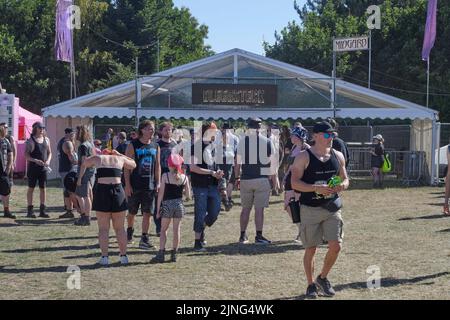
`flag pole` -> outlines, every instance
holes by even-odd
[[[426,105],[427,109],[429,106],[429,91],[430,75],[430,57],[428,57],[427,62],[427,90]]]

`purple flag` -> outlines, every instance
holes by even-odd
[[[56,9],[56,25],[55,48],[56,60],[67,62],[72,62],[73,56],[72,33],[71,22],[71,15],[69,7],[72,5],[72,0],[57,0]]]
[[[437,9],[437,0],[429,0],[428,2],[427,17],[425,29],[425,33],[422,52],[422,59],[426,61],[429,59],[430,52],[434,45],[436,37],[436,31]]]

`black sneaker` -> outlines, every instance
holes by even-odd
[[[10,213],[12,212],[8,211],[5,211],[4,214],[4,218],[16,219],[16,216]]]
[[[139,245],[140,250],[141,249],[148,250],[155,247],[153,245],[150,241],[148,235],[142,235],[141,238]]]
[[[228,212],[232,209],[233,205],[230,201],[225,201],[224,205],[225,207],[225,211]]]
[[[205,252],[206,250],[203,245],[201,241],[196,241],[195,240],[194,251],[199,252]]]
[[[262,236],[256,236],[255,239],[255,243],[258,244],[262,244],[264,245],[271,244],[271,241],[267,239],[261,235]]]
[[[75,221],[74,225],[79,226],[89,226],[90,224],[90,217],[89,217],[85,215],[81,215],[79,219]]]
[[[311,299],[316,299],[318,296],[318,288],[317,290],[316,284],[313,283],[307,287],[306,294],[306,298]]]
[[[150,263],[164,263],[165,259],[165,251],[163,250],[159,250],[157,254],[150,260]]]
[[[74,218],[74,215],[72,211],[70,210],[66,210],[68,211],[58,217],[61,219]]]
[[[244,234],[240,236],[239,241],[240,244],[245,244],[249,243],[248,236],[245,234]]]
[[[335,295],[335,291],[331,285],[331,284],[327,278],[321,278],[320,275],[316,278],[316,284],[318,288],[325,297],[331,297]]]
[[[128,227],[127,230],[127,238],[128,244],[132,244],[134,243],[133,238],[134,228],[130,227]]]

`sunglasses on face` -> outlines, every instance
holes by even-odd
[[[323,133],[323,137],[326,139],[330,139],[330,138],[334,139],[336,136],[336,134],[334,133]]]

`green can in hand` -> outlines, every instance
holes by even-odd
[[[337,186],[341,184],[342,182],[342,178],[341,180],[340,176],[334,176],[329,179],[327,185],[328,183],[328,186],[332,188]]]

